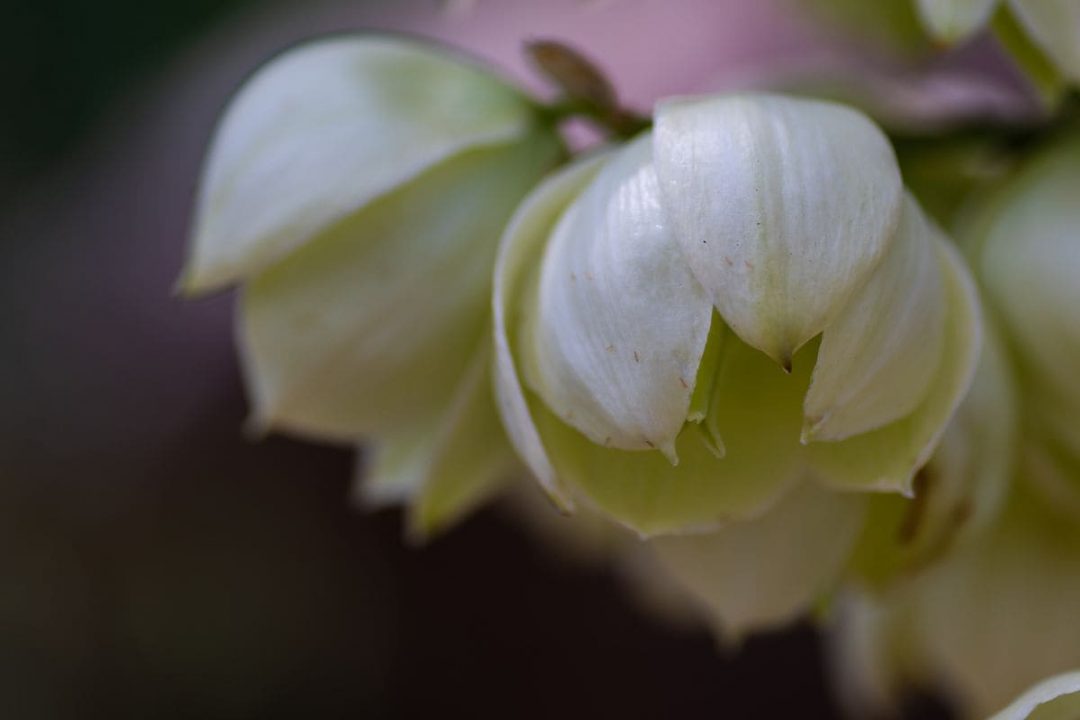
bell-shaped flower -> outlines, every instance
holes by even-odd
[[[881,131],[860,113],[832,104],[763,94],[666,101],[656,110],[655,129],[624,148],[581,161],[545,183],[523,204],[506,232],[496,267],[494,302],[499,400],[505,424],[519,453],[557,503],[569,508],[577,495],[643,535],[711,527],[726,520],[757,517],[808,473],[831,488],[911,493],[914,474],[926,462],[973,376],[979,341],[978,307],[967,270],[903,188],[892,151]]]
[[[199,189],[193,238],[180,289],[192,295],[242,283],[237,329],[255,427],[338,441],[379,438],[370,486],[373,497],[411,494],[417,485],[432,487],[451,476],[440,497],[474,497],[461,486],[479,482],[510,459],[488,390],[490,278],[499,236],[517,203],[564,153],[553,125],[531,101],[505,81],[471,61],[432,46],[395,37],[356,34],[304,43],[271,61],[251,77],[232,100],[215,133]]]

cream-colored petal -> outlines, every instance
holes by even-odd
[[[268,63],[247,82],[231,102],[215,134],[201,179],[192,244],[181,287],[188,292],[204,292],[253,275],[367,204],[443,160],[470,147],[503,143],[523,135],[533,121],[532,107],[518,91],[472,62],[437,48],[401,38],[372,35],[337,36],[300,45]]]
[[[1040,47],[1064,75],[1074,82],[1080,82],[1080,4],[1074,0],[1010,0],[1011,6],[1021,25],[1027,30],[1035,44]]]
[[[924,26],[931,36],[943,43],[956,43],[966,39],[987,24],[998,0],[917,0],[917,7]]]
[[[491,374],[492,346],[486,337],[460,381],[448,406],[440,413],[431,415],[415,426],[382,435],[360,450],[354,486],[355,500],[365,506],[402,505],[408,507],[410,535],[419,540],[424,540],[452,525],[504,487],[518,464],[502,429],[495,406]]]
[[[678,580],[711,611],[717,629],[724,639],[736,642],[749,633],[788,623],[811,609],[817,600],[832,591],[849,557],[862,525],[866,498],[852,494],[838,494],[806,482],[757,519],[728,525],[708,534],[656,538],[651,542],[661,561]]]
[[[553,162],[558,151],[554,139],[540,136],[513,145],[472,151],[449,160],[334,226],[288,258],[260,274],[245,287],[241,305],[240,351],[258,426],[321,438],[346,440],[408,428],[446,406],[482,335],[489,317],[491,272],[500,233],[520,198]]]
[[[492,378],[492,348],[490,338],[486,338],[463,379],[441,423],[436,436],[424,479],[410,511],[409,523],[411,532],[418,538],[425,539],[449,527],[502,489],[517,468],[517,461],[500,422],[496,408]]]
[[[646,135],[619,152],[562,216],[548,242],[520,354],[525,381],[561,419],[597,443],[625,450],[659,449],[672,456],[676,437],[686,421],[700,361],[709,331],[712,306],[703,289],[691,275],[661,209],[656,178],[651,159],[651,138]]]
[[[654,138],[654,159],[668,216],[692,270],[727,323],[744,341],[785,365],[800,346],[823,330],[834,319],[882,259],[898,222],[902,198],[900,175],[893,152],[883,133],[868,118],[849,108],[825,102],[766,95],[735,95],[701,99],[669,100],[658,105]]]
[[[527,300],[529,284],[541,259],[545,245],[561,214],[587,185],[607,158],[606,154],[582,159],[557,173],[542,183],[522,202],[503,235],[495,265],[492,303],[494,322],[496,397],[503,424],[515,449],[554,503],[566,512],[574,506],[569,494],[558,478],[534,422],[515,359],[522,303]]]
[[[432,421],[407,430],[401,430],[369,442],[358,448],[353,479],[352,497],[359,506],[370,508],[405,505],[412,501],[423,484],[426,463],[432,449],[437,418],[433,417]]]
[[[674,467],[660,454],[616,450],[592,442],[553,415],[538,397],[531,402],[538,429],[559,477],[586,497],[600,511],[643,536],[708,530],[728,520],[745,520],[764,513],[800,476],[801,445],[798,440],[801,418],[800,405],[808,383],[813,356],[811,347],[796,357],[794,371],[789,375],[763,354],[731,336],[722,345],[712,407],[705,422],[714,425],[712,435],[722,437],[726,452],[721,459],[691,423],[675,442],[680,463]]]
[[[937,249],[938,237],[914,199],[908,194],[896,234],[885,257],[868,282],[824,332],[812,381],[805,402],[804,440],[841,440],[882,426],[909,414],[923,401],[941,362],[947,306]]]
[[[812,468],[823,481],[837,488],[912,493],[914,475],[930,458],[955,410],[968,391],[976,369],[981,343],[981,319],[977,295],[966,266],[950,244],[939,240],[936,244],[946,290],[947,316],[942,360],[936,376],[922,403],[909,415],[881,428],[837,442],[810,443],[805,449]]]
[[[1027,691],[1011,704],[1000,712],[994,715],[990,720],[1074,720],[1080,716],[1080,671],[1073,671],[1044,680]]]

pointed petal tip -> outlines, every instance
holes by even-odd
[[[674,440],[669,440],[658,445],[659,450],[673,467],[677,467],[679,463],[679,459]]]
[[[696,426],[702,441],[707,450],[717,459],[723,459],[726,455],[726,446],[720,433],[713,423],[704,422]]]
[[[821,426],[826,419],[822,417],[814,417],[804,416],[803,423],[800,435],[800,444],[805,446],[819,439],[818,434]]]

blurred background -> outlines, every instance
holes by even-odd
[[[751,639],[739,648],[720,648],[705,629],[665,626],[633,601],[610,569],[566,561],[497,507],[485,510],[425,548],[408,546],[396,511],[365,512],[349,504],[353,452],[275,438],[253,444],[240,433],[246,410],[231,342],[231,296],[183,303],[170,294],[182,260],[198,167],[217,114],[244,76],[268,57],[298,40],[326,31],[388,27],[437,37],[490,59],[540,92],[519,54],[523,39],[541,37],[565,41],[599,61],[631,105],[647,109],[656,96],[751,84],[814,66],[848,83],[852,50],[837,37],[773,2],[742,0],[550,0],[271,2],[267,0],[59,0],[50,3],[8,0],[0,28],[4,98],[0,121],[0,279],[3,357],[0,445],[0,716],[7,718],[125,718],[416,717],[445,711],[477,717],[840,717],[827,683],[819,638],[807,625]],[[877,101],[903,122],[941,114],[949,78],[899,72],[884,58],[859,55],[860,73],[872,75]],[[1010,85],[968,83],[958,106],[1008,115],[1019,101]],[[913,697],[906,717],[947,717],[946,707]]]

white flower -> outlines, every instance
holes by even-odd
[[[524,95],[481,67],[440,49],[399,38],[356,35],[324,39],[289,50],[258,71],[232,100],[215,134],[201,181],[190,257],[181,283],[185,292],[198,293],[242,283],[238,322],[239,343],[256,427],[342,442],[375,437],[379,442],[369,488],[370,497],[410,496],[420,485],[430,490],[447,481],[440,494],[458,513],[477,493],[510,459],[488,392],[489,343],[486,339],[491,270],[501,229],[522,197],[560,158],[562,150],[554,128]]]
[[[925,463],[973,376],[979,337],[976,298],[963,265],[904,191],[885,136],[862,115],[837,105],[772,96],[749,95],[666,102],[658,108],[655,131],[620,150],[580,162],[545,184],[526,201],[506,233],[496,268],[495,299],[498,388],[504,421],[521,456],[555,500],[567,508],[578,495],[643,535],[714,527],[720,521],[758,516],[807,473],[833,488],[911,492],[914,472]]]

